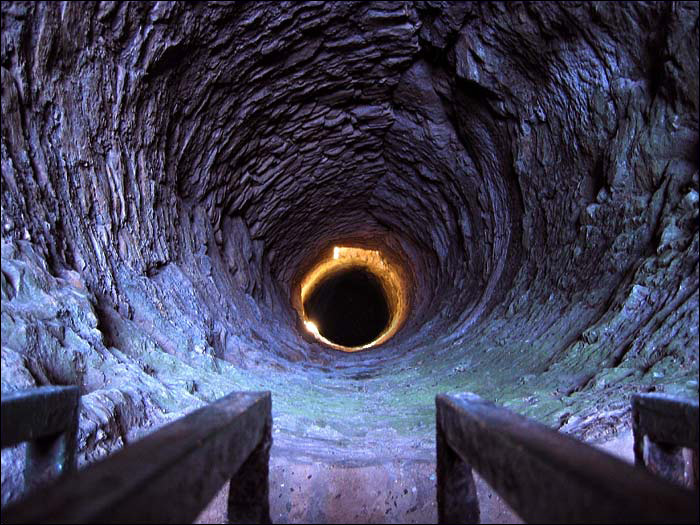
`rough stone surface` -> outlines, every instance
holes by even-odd
[[[98,459],[166,422],[234,390],[272,390],[274,423],[271,473],[286,462],[352,471],[381,463],[390,479],[404,463],[434,462],[434,394],[467,390],[586,440],[612,436],[629,422],[629,396],[651,390],[698,399],[699,6],[694,2],[577,3],[329,2],[224,3],[116,2],[2,2],[0,54],[1,110],[2,392],[34,385],[77,384],[83,392],[78,463]],[[303,339],[288,293],[318,252],[337,242],[379,248],[404,262],[413,283],[411,312],[402,330],[386,344],[367,352],[343,354]],[[2,499],[16,498],[21,463],[15,450],[3,450]],[[327,501],[326,488],[307,485],[314,501]],[[389,514],[385,521],[404,521],[408,514]],[[291,501],[287,516],[304,515]],[[368,507],[362,519],[381,521]]]

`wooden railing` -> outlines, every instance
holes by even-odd
[[[24,474],[25,491],[30,491],[69,473],[75,469],[75,455],[79,408],[79,389],[74,386],[63,387],[53,386],[44,386],[2,395],[1,406],[0,434],[2,448],[28,441]]]
[[[228,518],[230,523],[270,523],[268,469],[272,425],[270,393],[233,393],[174,422],[105,459],[73,473],[79,399],[76,387],[44,387],[2,396],[2,447],[30,441],[26,479],[62,477],[52,485],[36,488],[26,498],[3,509],[2,523],[169,523],[193,521],[226,481],[230,480]],[[486,401],[471,393],[436,396],[438,518],[440,523],[479,522],[479,504],[471,468],[475,469],[524,521],[544,523],[698,523],[698,495],[649,473],[643,466],[632,466],[581,442]],[[643,436],[655,442],[698,450],[698,405],[653,395],[633,398],[633,424],[637,462],[643,462]]]
[[[2,510],[2,523],[181,523],[193,521],[225,483],[229,479],[228,516],[230,523],[270,523],[269,508],[268,467],[271,442],[271,397],[269,392],[245,393],[231,394],[164,427],[103,460],[65,477],[52,486],[34,492],[25,499]],[[5,405],[3,400],[3,447],[5,442]]]
[[[699,523],[698,495],[574,439],[484,400],[472,393],[436,396],[437,420],[437,478],[438,518],[440,523],[479,522],[479,507],[471,468],[475,469],[524,521],[539,523]]]
[[[698,489],[699,421],[699,410],[698,403],[679,399],[656,393],[634,395],[632,399],[632,411],[635,463],[666,479],[691,488]],[[689,457],[685,457],[683,448],[687,451]]]

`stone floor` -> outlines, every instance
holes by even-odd
[[[345,467],[316,462],[298,463],[274,456],[271,461],[270,488],[271,518],[276,523],[437,523],[437,511],[435,495],[435,465],[430,462],[391,462],[355,467]],[[523,523],[507,504],[477,474],[476,481],[481,513],[481,523]],[[592,444],[608,453],[633,463],[633,439],[631,431],[627,430],[611,440]],[[199,518],[196,523],[225,523],[226,485]]]

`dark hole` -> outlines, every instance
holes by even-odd
[[[315,323],[320,334],[333,343],[348,347],[362,346],[375,340],[386,327],[389,321],[389,308],[380,282],[372,273],[360,268],[351,268],[330,276],[317,286],[304,303],[304,308],[307,318]]]

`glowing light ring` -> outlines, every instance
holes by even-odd
[[[391,263],[383,257],[380,251],[353,247],[334,246],[328,256],[319,262],[304,276],[300,288],[300,312],[306,330],[322,343],[332,348],[347,352],[353,352],[363,350],[377,346],[388,340],[398,331],[406,317],[408,310],[408,296],[406,288],[406,281],[400,267]],[[365,345],[354,347],[348,347],[336,344],[321,335],[317,326],[314,321],[308,318],[303,306],[306,299],[321,282],[341,271],[352,268],[359,268],[364,269],[377,277],[380,282],[388,304],[390,315],[390,320],[386,327],[375,340]]]

